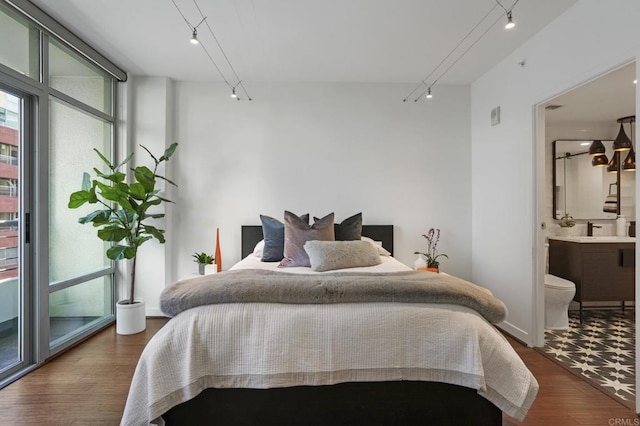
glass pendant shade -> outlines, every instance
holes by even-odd
[[[594,140],[591,144],[589,150],[589,155],[592,156],[600,156],[605,155],[606,150],[601,140]]]
[[[631,149],[628,154],[624,162],[623,161],[622,169],[625,171],[635,171],[636,169],[635,158],[635,154],[633,149]]]
[[[617,173],[618,171],[618,161],[619,153],[615,153],[612,158],[608,164],[607,168],[607,172],[612,173]]]
[[[594,156],[592,159],[592,166],[597,167],[602,167],[607,166],[607,165],[609,161],[606,155],[597,155],[599,156]]]
[[[620,125],[620,129],[619,133],[614,141],[613,146],[614,151],[629,151],[632,147],[632,143],[624,131],[622,123]]]

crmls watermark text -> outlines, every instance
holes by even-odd
[[[608,421],[608,425],[613,426],[640,426],[640,419],[638,418],[610,418]]]

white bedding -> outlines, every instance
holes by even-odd
[[[317,272],[308,267],[288,267],[282,268],[278,267],[279,262],[262,262],[260,258],[253,255],[249,255],[239,262],[230,268],[230,270],[245,269],[257,269],[276,270],[282,272],[304,274],[320,274],[330,272],[338,272],[342,271],[355,272],[394,272],[412,270],[409,267],[390,256],[380,256],[382,263],[374,266],[364,267],[359,267],[321,272]]]
[[[538,390],[537,382],[505,338],[475,311],[460,306],[410,303],[356,303],[312,305],[266,303],[230,303],[192,308],[176,316],[155,335],[144,350],[136,369],[121,425],[147,425],[175,406],[194,397],[208,387],[228,388],[233,387],[264,388],[332,384],[354,381],[427,380],[449,383],[473,388],[509,415],[522,420],[532,403]],[[252,255],[232,268],[276,267],[277,263],[264,264]],[[394,258],[388,258],[374,268],[385,271],[409,269]],[[310,272],[309,268],[286,268],[290,273]]]

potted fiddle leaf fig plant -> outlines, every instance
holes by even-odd
[[[140,332],[146,328],[145,309],[144,301],[135,298],[136,261],[139,247],[148,241],[155,238],[159,243],[165,243],[164,231],[149,222],[164,217],[164,213],[153,213],[148,210],[170,201],[160,195],[160,190],[156,186],[160,179],[177,187],[174,182],[158,174],[158,167],[169,160],[177,148],[178,143],[172,143],[158,159],[145,147],[140,145],[150,156],[154,163],[152,170],[143,164],[132,169],[133,182],[125,183],[126,175],[121,169],[133,158],[133,152],[118,165],[113,165],[99,150],[93,149],[110,170],[106,174],[95,168],[96,179],[92,179],[88,172],[83,173],[82,189],[70,195],[68,207],[74,210],[87,203],[98,205],[98,209],[80,218],[78,222],[82,224],[91,223],[97,230],[97,237],[112,244],[106,251],[107,257],[115,262],[124,259],[131,259],[131,267],[128,298],[117,302],[116,307],[116,327],[118,334],[132,334]]]

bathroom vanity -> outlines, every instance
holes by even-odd
[[[575,236],[563,237],[549,236],[549,274],[564,278],[575,283],[576,291],[574,298],[580,305],[580,318],[582,318],[583,302],[620,302],[635,301],[635,237],[597,237]]]

